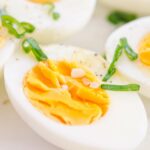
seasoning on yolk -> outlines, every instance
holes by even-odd
[[[108,109],[109,105],[109,98],[107,94],[104,89],[98,88],[91,88],[90,85],[86,85],[83,83],[83,79],[88,81],[92,83],[97,83],[98,80],[96,76],[84,67],[78,65],[77,63],[64,61],[58,61],[46,60],[48,61],[41,62],[34,67],[26,75],[24,81],[24,90],[25,94],[29,99],[33,106],[34,106],[40,111],[48,117],[53,118],[58,121],[64,124],[73,125],[85,125],[89,124],[98,119],[106,113]],[[77,68],[83,69],[85,73],[83,77],[79,78],[73,78],[71,75],[72,70]]]
[[[58,0],[29,0],[35,3],[45,4],[48,3],[53,3],[57,1]]]
[[[140,43],[139,48],[139,56],[142,63],[146,65],[150,66],[150,33],[148,34],[144,37]]]

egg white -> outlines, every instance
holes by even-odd
[[[150,33],[150,17],[146,17],[144,18],[143,18],[123,26],[110,35],[106,44],[106,53],[109,63],[111,63],[114,53],[115,50],[120,38],[125,37],[127,38],[130,45],[137,54],[140,41],[143,39],[146,34]],[[142,64],[140,60],[138,60],[134,62],[130,61],[126,56],[127,55],[123,55],[117,63],[117,66],[118,70],[132,82],[134,82],[141,85],[141,88],[140,93],[145,96],[150,97],[150,91],[149,93],[150,85],[150,67],[146,66],[147,65]]]
[[[0,3],[0,8],[3,9],[9,14],[21,21],[26,21],[32,23],[36,28],[35,33],[34,31],[33,37],[42,43],[46,43],[58,41],[62,40],[68,37],[77,32],[85,26],[89,20],[90,19],[95,7],[96,1],[97,0],[59,0],[55,5],[55,11],[59,13],[60,17],[57,21],[53,19],[52,18],[48,13],[48,8],[45,6],[40,4],[34,3],[28,0],[1,0]]]
[[[100,2],[101,2],[108,6],[118,10],[127,11],[136,13],[141,14],[150,14],[150,8],[149,10],[150,2],[149,0],[100,0]]]
[[[1,79],[3,72],[3,67],[4,65],[10,57],[14,52],[16,50],[17,40],[11,37],[7,37],[6,41],[5,41],[0,48],[0,79]]]
[[[69,150],[113,150],[128,149],[132,149],[138,146],[143,139],[146,133],[147,127],[147,120],[145,110],[141,101],[138,95],[134,92],[115,92],[107,91],[110,97],[110,108],[107,114],[96,122],[90,125],[84,126],[66,126],[56,122],[48,118],[41,113],[32,106],[24,94],[23,87],[23,79],[25,75],[37,62],[32,56],[27,55],[22,51],[18,51],[5,66],[4,72],[5,84],[9,97],[15,108],[21,116],[37,133],[48,141],[62,148]],[[101,58],[101,56],[94,52],[75,47],[59,45],[50,45],[43,48],[50,59],[56,60],[60,60],[64,59],[69,60],[75,60],[78,62],[83,64],[100,77],[101,79],[101,75],[105,74],[106,70],[107,63]],[[123,78],[114,77],[113,82],[118,83],[127,83]]]

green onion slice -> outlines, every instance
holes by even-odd
[[[60,18],[60,14],[57,12],[53,12],[52,14],[53,20],[58,20]]]
[[[46,4],[49,8],[49,14],[50,14],[54,11],[55,7],[56,6],[52,3],[48,3]]]
[[[26,32],[30,33],[34,32],[35,28],[33,25],[27,22],[21,22],[21,25],[25,28]]]
[[[60,18],[60,14],[57,12],[55,12],[55,5],[52,3],[48,3],[46,4],[49,8],[48,14],[54,19],[52,20],[58,20]]]
[[[120,41],[121,44],[123,49],[124,49],[125,52],[128,58],[132,61],[137,60],[138,56],[138,54],[133,51],[133,50],[128,43],[127,38],[121,38]]]
[[[102,84],[100,87],[103,89],[107,90],[116,91],[139,91],[140,89],[140,85],[136,84],[121,85],[120,85],[106,84]]]
[[[0,9],[0,18],[2,15],[6,15],[6,11],[2,9]]]
[[[11,16],[7,15],[1,15],[1,17],[2,25],[7,28],[9,33],[13,35],[17,38],[22,38],[26,33],[30,33],[34,31],[35,30],[34,26],[29,23],[25,22],[20,23],[20,22]]]
[[[22,47],[25,52],[28,53],[32,51],[32,52],[37,60],[39,61],[43,61],[48,59],[48,58],[44,52],[42,50],[37,42],[37,41],[32,38],[29,38],[25,39],[22,43]]]
[[[108,16],[107,18],[109,22],[115,25],[117,25],[129,22],[138,18],[138,16],[136,14],[130,13],[119,11],[112,11]]]
[[[115,53],[113,59],[113,60],[110,65],[106,74],[103,78],[102,81],[106,82],[107,81],[112,77],[110,76],[114,76],[113,75],[116,71],[115,64],[116,66],[116,63],[119,59],[122,53],[122,47],[120,45],[120,43],[119,43],[116,48]]]

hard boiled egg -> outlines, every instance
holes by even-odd
[[[39,63],[30,55],[26,55],[22,50],[16,53],[5,66],[4,74],[5,78],[5,83],[8,95],[14,106],[17,111],[26,122],[40,135],[48,141],[62,148],[70,150],[109,150],[132,149],[138,146],[145,136],[147,128],[147,123],[146,114],[142,103],[138,95],[134,92],[122,92],[102,91],[99,93],[99,84],[101,84],[101,78],[106,72],[107,63],[101,57],[101,56],[94,52],[75,47],[59,45],[42,46],[42,48],[48,57],[50,62],[44,61]],[[81,113],[85,106],[84,116],[89,116],[88,112],[90,107],[92,117],[95,119],[87,123],[87,122],[82,125],[69,124],[62,121],[57,122],[54,118],[61,120],[70,120],[70,116],[64,114],[64,112],[70,114],[73,120],[76,121],[83,122],[84,120],[83,114]],[[84,96],[84,100],[79,97],[83,94],[78,91],[78,86],[82,81],[84,86],[93,91],[97,89],[99,94],[92,94],[96,97],[92,102],[92,96],[85,92]],[[98,103],[102,101],[104,96],[107,100],[108,96],[110,100],[106,102],[109,106],[104,115],[102,115],[103,109]],[[61,90],[70,93],[75,105],[71,106],[72,99],[67,102],[67,99],[63,99],[66,94],[62,94],[62,100],[58,95]],[[116,83],[124,84],[128,81],[118,75],[113,78],[112,82],[118,84]],[[71,108],[76,107],[77,113],[82,114],[80,120],[78,115],[73,115],[72,110],[67,112],[69,106]],[[75,80],[75,86],[64,82],[63,78],[65,75],[65,79]],[[51,76],[53,72],[59,78],[59,82],[55,82]],[[79,112],[80,105],[76,105],[77,102],[85,104]],[[61,100],[61,103],[55,103],[55,108],[53,103],[46,103],[49,101],[53,101],[57,102]],[[75,62],[75,64],[67,63],[60,63],[61,61],[66,62]],[[103,96],[101,100],[97,100],[99,95]],[[45,65],[39,72],[38,67]],[[53,92],[57,86],[59,86],[57,92]],[[37,105],[42,98],[41,106]],[[49,90],[49,98],[45,95]],[[71,68],[74,66],[74,70],[65,69],[67,68]],[[55,111],[53,115],[52,112],[51,107]],[[52,68],[48,72],[47,67]],[[58,115],[54,115],[56,111],[58,111]],[[35,103],[30,103],[33,99]],[[73,90],[73,94],[71,93],[71,89]],[[40,94],[37,96],[33,95],[35,94]],[[92,79],[96,82],[91,82]],[[75,66],[77,62],[78,67]],[[60,106],[59,110],[56,109]],[[42,70],[42,76],[40,75]],[[45,78],[42,78],[44,74]],[[51,88],[52,84],[53,82],[53,87]],[[31,89],[28,92],[27,89]],[[93,111],[95,106],[95,111]]]
[[[130,12],[134,12],[140,14],[150,14],[149,5],[150,5],[150,1],[148,0],[141,0],[143,1],[139,0],[100,0],[100,1],[108,6],[118,10],[128,11]]]
[[[12,37],[8,34],[7,30],[3,27],[2,26],[0,22],[0,78],[2,74],[2,69],[4,65],[9,58],[15,50],[17,41]]]
[[[136,83],[141,85],[141,88],[140,93],[144,95],[145,96],[150,97],[149,88],[150,90],[150,49],[149,51],[150,45],[150,17],[146,17],[144,18],[143,18],[128,24],[115,31],[109,38],[106,45],[106,51],[107,59],[110,63],[112,61],[114,53],[118,43],[121,38],[126,37],[130,46],[138,55],[138,59],[134,61],[130,61],[126,56],[125,54],[122,55],[117,63],[117,67],[120,72],[129,79],[133,82],[137,82]]]
[[[46,43],[58,41],[70,36],[78,31],[85,26],[90,19],[95,7],[96,0],[43,0],[1,0],[0,3],[0,9],[4,9],[8,14],[14,17],[20,21],[24,21],[32,23],[36,28],[36,30],[33,35],[39,42]]]

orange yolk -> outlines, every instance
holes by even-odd
[[[50,60],[44,61],[46,62],[41,62],[33,68],[27,74],[24,80],[24,90],[26,95],[29,99],[32,104],[39,110],[47,116],[52,118],[65,124],[72,125],[84,125],[89,124],[98,119],[106,113],[108,109],[109,103],[109,98],[107,94],[103,89],[99,88],[91,88],[90,85],[85,85],[82,79],[86,79],[92,83],[99,81],[95,75],[85,68],[80,66],[80,69],[78,64],[74,62],[60,61],[58,62]]]
[[[29,0],[35,3],[44,4],[49,3],[53,3],[57,1],[58,0]]]
[[[139,48],[139,56],[142,63],[146,65],[150,66],[150,34],[147,34],[142,40],[140,43]]]

